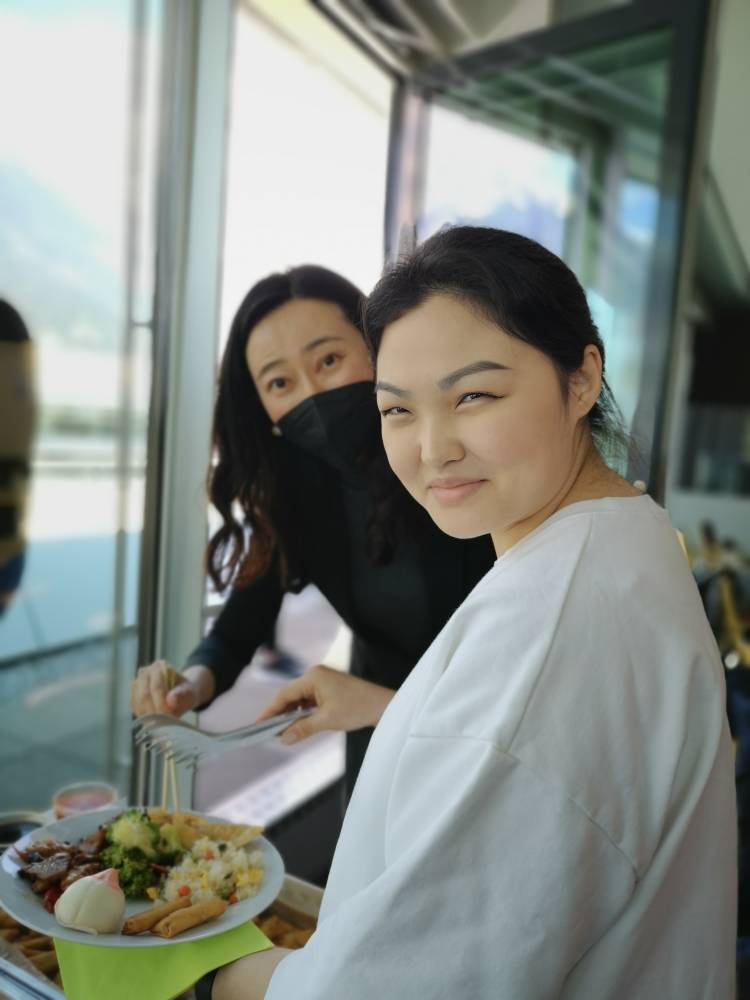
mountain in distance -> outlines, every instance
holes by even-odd
[[[111,237],[79,216],[53,191],[21,168],[0,163],[0,294],[21,313],[33,338],[36,331],[55,332],[63,341],[111,351],[115,349],[121,335],[124,292],[122,277],[104,262],[102,250],[115,259],[121,248],[106,246]]]

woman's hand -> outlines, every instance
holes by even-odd
[[[131,688],[131,706],[133,713],[137,716],[154,713],[172,715],[178,717],[206,702],[212,697],[215,686],[213,674],[207,667],[197,665],[189,667],[180,675],[167,661],[160,660],[139,669]]]
[[[283,743],[292,744],[321,731],[349,731],[376,725],[394,695],[395,691],[322,665],[311,667],[304,675],[281,688],[274,699],[259,716],[258,722],[298,707],[316,707],[317,711],[287,728],[280,738]]]

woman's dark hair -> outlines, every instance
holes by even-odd
[[[484,227],[462,226],[444,229],[428,239],[384,274],[367,300],[364,316],[365,336],[374,358],[377,354],[385,327],[436,294],[451,295],[472,305],[503,330],[543,352],[557,369],[564,394],[567,398],[569,375],[581,366],[586,345],[594,344],[605,359],[604,347],[583,290],[576,277],[562,260],[533,240],[512,232]],[[600,397],[587,416],[597,446],[607,461],[617,460],[627,448],[627,437],[622,429],[622,421],[611,391],[603,378]]]
[[[4,300],[0,300],[0,341],[22,343],[30,340],[28,330],[22,318],[18,312],[11,304]]]
[[[278,459],[271,431],[272,426],[260,400],[246,363],[246,345],[252,329],[270,312],[292,299],[312,299],[330,302],[338,306],[349,321],[360,327],[362,294],[352,283],[328,269],[313,265],[304,265],[263,278],[249,290],[233,319],[220,368],[213,420],[213,441],[217,462],[209,469],[208,482],[209,499],[222,517],[222,525],[210,539],[207,548],[207,571],[216,589],[223,590],[232,581],[241,586],[263,575],[278,556],[283,579],[286,575],[285,553],[279,543],[279,524],[281,516],[277,503]],[[246,526],[251,529],[248,549]]]

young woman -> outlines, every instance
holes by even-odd
[[[367,305],[367,331],[377,355],[377,396],[387,457],[398,477],[443,531],[460,540],[490,533],[498,559],[442,631],[388,706],[375,732],[344,821],[316,933],[299,953],[276,950],[244,959],[218,972],[213,1000],[344,1000],[389,997],[614,1000],[729,1000],[733,995],[736,863],[734,788],[721,665],[689,567],[665,512],[610,469],[604,461],[609,395],[603,376],[604,350],[580,286],[565,264],[534,242],[508,232],[464,227],[437,234],[380,281]]]
[[[214,419],[216,463],[209,476],[209,497],[223,521],[208,546],[208,572],[218,591],[232,584],[232,592],[211,631],[192,653],[181,675],[161,661],[139,670],[131,695],[135,715],[155,712],[181,713],[204,706],[230,686],[273,630],[284,593],[314,583],[353,632],[351,676],[317,666],[305,678],[315,688],[318,711],[285,737],[287,742],[322,728],[347,730],[347,783],[352,788],[375,720],[447,619],[493,562],[489,539],[462,542],[446,537],[406,495],[385,462],[373,389],[373,365],[360,331],[361,292],[342,277],[322,267],[304,266],[263,279],[250,289],[233,321],[221,366]]]

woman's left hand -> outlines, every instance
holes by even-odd
[[[264,710],[256,721],[261,721],[298,707],[315,707],[317,711],[293,724],[280,736],[282,743],[291,744],[307,738],[320,731],[350,731],[376,725],[396,691],[319,664],[311,668],[304,675],[281,688],[272,702]]]

